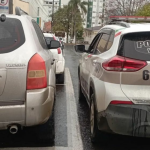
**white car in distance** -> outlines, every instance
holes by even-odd
[[[64,77],[65,63],[65,59],[64,59],[61,47],[56,49],[51,49],[51,51],[53,54],[54,60],[55,58],[56,68],[56,77],[57,81],[59,84],[63,84],[64,82]],[[57,39],[53,34],[49,33],[44,33],[44,36],[46,40],[46,42],[50,42],[52,40],[57,40]]]

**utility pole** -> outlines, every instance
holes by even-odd
[[[9,0],[9,14],[13,14],[13,0]]]
[[[52,15],[51,28],[52,33],[53,31],[53,27],[54,15],[54,0],[53,0],[52,11]]]
[[[102,19],[102,26],[104,26],[104,22],[105,14],[105,0],[103,0],[103,6]]]

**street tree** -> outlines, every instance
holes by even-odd
[[[130,16],[135,15],[138,10],[140,9],[146,4],[150,2],[150,0],[105,0],[106,2],[105,1],[106,9],[106,13],[108,16],[115,15]]]
[[[64,7],[59,9],[58,11],[53,14],[53,30],[54,32],[63,31],[67,33],[67,42],[68,44],[68,40],[69,34],[71,37],[71,32],[72,24],[74,23],[74,25],[76,29],[76,31],[80,31],[81,34],[82,33],[83,28],[82,25],[83,20],[82,20],[80,11],[77,11],[76,14],[76,21],[78,22],[73,22],[72,21],[72,8],[69,6],[64,6]],[[81,35],[80,33],[80,37]]]
[[[150,3],[145,5],[142,7],[142,8],[137,11],[136,15],[139,16],[150,16]]]
[[[69,7],[67,6],[62,7],[64,8],[59,8],[59,10],[55,13],[53,15],[53,31],[55,32],[59,31],[63,31],[67,33],[67,41],[68,43],[68,38],[70,33],[71,27],[71,17],[72,19],[71,15],[71,11]]]
[[[81,19],[83,22],[82,18],[84,18],[84,16],[87,12],[87,7],[86,7],[88,4],[89,3],[81,0],[70,0],[69,3],[69,7],[71,8],[72,12],[72,37],[75,37],[75,43],[76,41],[76,35],[77,31],[76,27],[79,22],[81,22]]]

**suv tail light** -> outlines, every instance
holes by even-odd
[[[42,57],[38,54],[35,54],[30,60],[28,66],[27,81],[27,90],[36,89],[46,88],[47,87],[47,83],[46,70],[45,62]]]
[[[147,65],[147,62],[145,61],[136,60],[123,57],[119,56],[116,56],[107,61],[102,64],[103,68],[108,71],[116,71],[120,72],[118,71],[127,72],[132,72],[137,71],[141,69]]]
[[[57,48],[58,54],[61,54],[61,49],[59,48]]]

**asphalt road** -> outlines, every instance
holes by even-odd
[[[0,149],[5,150],[3,149],[18,150],[26,150],[26,149],[30,150],[34,149],[45,150],[100,150],[149,150],[150,144],[150,139],[140,138],[135,138],[124,136],[109,135],[108,143],[102,144],[92,145],[90,141],[89,113],[89,109],[87,103],[84,101],[80,102],[78,99],[78,63],[81,56],[75,52],[72,46],[66,46],[64,53],[65,58],[66,62],[65,77],[65,85],[58,85],[57,83],[56,90],[57,92],[53,116],[46,125],[43,125],[39,127],[35,127],[25,128],[16,135],[11,135],[6,131],[0,131]],[[51,133],[52,128],[55,133],[55,141],[52,140]]]

